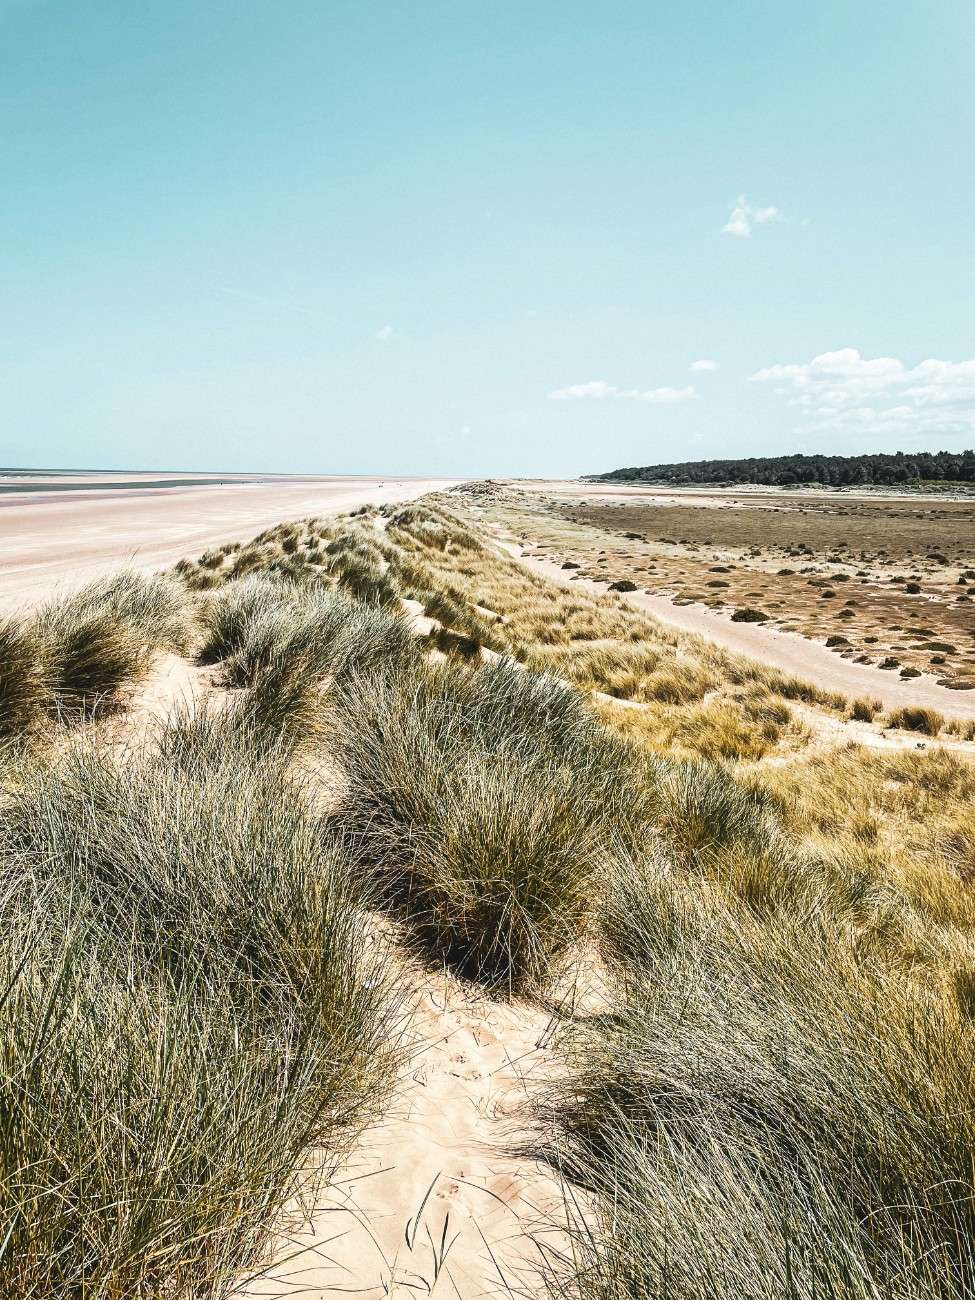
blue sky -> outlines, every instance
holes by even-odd
[[[654,461],[786,452],[970,447],[975,441],[975,95],[975,7],[967,0],[576,3],[205,0],[159,2],[0,0],[0,118],[3,142],[0,228],[0,464],[335,472],[571,475]]]

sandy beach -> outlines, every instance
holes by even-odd
[[[177,475],[118,475],[128,483],[141,478],[154,483],[163,477],[179,485],[113,488],[111,475],[78,475],[75,491],[50,490],[51,478],[38,474],[33,480],[37,491],[0,497],[0,609],[8,613],[43,598],[59,587],[69,588],[126,564],[149,571],[227,541],[244,540],[280,521],[339,512],[363,504],[407,500],[448,485],[455,480],[358,476],[266,478],[230,477],[214,486],[186,486]]]

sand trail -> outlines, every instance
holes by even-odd
[[[756,624],[730,622],[729,618],[699,606],[674,604],[668,597],[637,591],[619,594],[623,600],[655,616],[662,623],[674,629],[710,640],[732,653],[741,655],[830,691],[839,692],[853,698],[861,695],[880,700],[885,709],[922,706],[937,710],[949,718],[975,720],[975,692],[954,691],[925,678],[902,679],[875,667],[845,660],[818,642]],[[559,562],[523,554],[522,544],[511,541],[498,541],[503,548],[527,568],[565,586],[580,587],[594,594],[606,594],[609,583],[571,576],[573,571],[563,571]]]
[[[394,1092],[386,1116],[365,1134],[312,1215],[277,1241],[274,1251],[277,1261],[238,1293],[247,1300],[315,1300],[350,1292],[366,1300],[392,1296],[442,1295],[467,1300],[490,1295],[541,1295],[540,1269],[564,1256],[568,1241],[557,1225],[565,1213],[556,1176],[543,1164],[512,1153],[528,1135],[523,1111],[530,1096],[556,1068],[547,1046],[551,1024],[543,1013],[524,1004],[499,1003],[447,976],[423,976],[412,1029],[416,1037],[405,1074]]]
[[[233,1292],[243,1300],[311,1300],[351,1294],[367,1299],[439,1294],[468,1300],[489,1295],[541,1295],[540,1274],[568,1254],[564,1198],[554,1171],[525,1153],[532,1141],[530,1102],[559,1069],[549,1043],[554,1021],[544,1011],[523,1001],[500,1001],[450,975],[422,970],[403,954],[411,1017],[406,1032],[406,1062],[400,1078],[391,1078],[383,1116],[365,1132],[312,1211],[296,1206],[285,1215],[262,1271]],[[132,692],[123,711],[109,715],[98,724],[103,740],[135,752],[178,709],[227,707],[234,695],[221,687],[219,669],[165,653]]]

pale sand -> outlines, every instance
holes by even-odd
[[[825,502],[874,501],[912,501],[935,505],[944,501],[972,501],[973,492],[967,491],[938,493],[887,490],[881,486],[873,489],[785,488],[767,485],[739,484],[724,488],[712,485],[678,486],[614,482],[586,482],[578,480],[535,480],[497,479],[498,483],[524,491],[567,498],[590,499],[609,499],[658,505],[673,504],[720,507],[745,505],[751,497],[758,508],[770,500],[780,507],[793,501],[800,505],[805,501]]]
[[[820,643],[758,624],[732,623],[728,617],[698,606],[677,606],[668,597],[637,591],[618,595],[625,601],[647,611],[669,627],[710,640],[728,650],[827,690],[839,692],[851,698],[862,696],[880,700],[885,709],[922,706],[935,709],[947,717],[965,720],[975,719],[975,692],[952,691],[923,676],[907,680],[875,667],[844,660]],[[608,584],[588,579],[574,578],[555,561],[523,555],[520,543],[501,542],[501,546],[528,568],[567,587],[579,587],[598,594],[607,593]]]
[[[548,1023],[543,1014],[526,1006],[497,1003],[447,976],[420,977],[419,1004],[413,1027],[417,1036],[403,1083],[391,1088],[392,1103],[384,1120],[367,1132],[310,1219],[274,1244],[275,1263],[239,1291],[241,1300],[321,1299],[351,1293],[365,1300],[435,1294],[471,1300],[488,1295],[541,1295],[540,1266],[565,1255],[564,1202],[557,1180],[546,1166],[506,1151],[527,1133],[519,1116],[533,1090],[555,1068],[546,1046]]]
[[[145,571],[169,565],[183,557],[195,557],[209,547],[236,540],[247,541],[256,533],[279,522],[309,516],[333,514],[363,504],[405,501],[448,486],[459,480],[364,477],[339,477],[257,483],[237,481],[216,487],[179,487],[168,489],[102,490],[93,482],[88,490],[54,494],[26,494],[4,499],[0,505],[0,609],[8,613],[47,597],[59,588],[69,588],[128,564]]]

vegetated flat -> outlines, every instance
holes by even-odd
[[[553,517],[589,530],[580,558],[585,576],[634,580],[641,588],[728,614],[752,610],[769,627],[785,629],[830,645],[837,655],[909,678],[923,672],[950,689],[965,689],[975,683],[975,503],[925,497],[726,490],[621,489],[609,484],[554,486],[543,496]]]
[[[286,518],[317,515],[351,508],[367,500],[377,502],[407,500],[455,480],[385,476],[291,476],[100,473],[16,470],[0,473],[0,609],[10,610],[48,595],[57,585],[73,586],[129,563],[145,570],[172,563],[188,552],[263,528]],[[4,488],[27,486],[32,489],[4,496]]]

